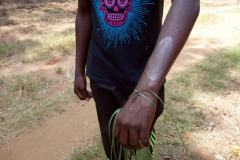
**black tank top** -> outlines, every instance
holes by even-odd
[[[153,50],[162,26],[163,4],[163,0],[92,0],[92,18],[93,30],[89,50],[87,62],[87,76],[94,81],[107,84],[115,85],[121,88],[133,90],[137,84],[140,78],[148,60]]]

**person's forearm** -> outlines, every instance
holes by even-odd
[[[143,89],[149,89],[157,93],[159,90],[166,76],[173,64],[186,42],[188,38],[196,20],[198,16],[200,7],[199,0],[174,0],[163,26],[154,50],[147,64],[138,84],[135,89],[145,88]]]
[[[76,20],[75,28],[76,32],[76,71],[75,69],[76,74],[80,75],[84,75],[85,73],[85,69],[88,52],[88,50],[90,42],[92,30],[92,25],[91,12],[90,8],[88,11],[84,11],[79,8],[77,13]]]

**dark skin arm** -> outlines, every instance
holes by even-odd
[[[92,97],[92,93],[86,90],[86,78],[85,71],[86,63],[91,36],[92,29],[91,8],[91,1],[89,0],[78,0],[78,9],[77,13],[75,26],[76,30],[76,64],[75,75],[74,90],[75,94],[79,97],[80,100],[84,100],[89,101]]]
[[[170,10],[163,26],[154,50],[141,77],[136,89],[142,88],[151,90],[158,93],[160,87],[167,74],[178,55],[186,42],[199,13],[199,0],[173,0],[173,4]],[[125,147],[129,149],[139,149],[145,146],[146,147],[150,146],[149,137],[150,129],[155,111],[154,106],[147,100],[140,96],[135,97],[137,98],[128,101],[118,116],[115,131],[115,135],[119,142]],[[85,69],[88,50],[92,29],[91,17],[90,0],[79,0],[79,5],[76,20],[76,67],[75,76],[74,91],[81,100],[88,100],[93,97],[90,92],[86,90],[86,82]],[[150,92],[141,92],[156,103],[157,99]],[[141,143],[138,143],[140,139]]]
[[[200,7],[199,0],[173,0],[172,5],[160,33],[154,50],[136,87],[136,89],[149,89],[157,94],[166,76],[173,64],[186,42],[198,16]],[[144,147],[149,147],[150,145],[149,136],[150,138],[150,129],[155,113],[155,108],[152,103],[147,100],[141,96],[136,96],[135,98],[127,101],[127,102],[119,114],[117,118],[116,125],[114,133],[117,139],[125,148],[130,149],[140,149]],[[140,92],[156,103],[157,99],[152,93],[145,91]],[[140,139],[141,143],[138,143]]]

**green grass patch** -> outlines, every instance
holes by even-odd
[[[53,10],[49,11],[49,13],[54,14],[60,14],[65,10],[59,9],[57,10]]]
[[[69,55],[73,54],[74,50],[75,42],[75,36],[73,30],[69,30],[56,35],[48,35],[40,41],[39,45],[34,46],[26,50],[26,53],[22,55],[22,62],[26,63],[27,62],[31,62],[35,61],[42,60],[53,57],[54,53],[60,53],[63,55]]]
[[[17,54],[18,55],[24,54],[24,53],[28,47],[29,46],[33,46],[38,45],[38,42],[37,42],[33,40],[26,40],[22,41],[18,40],[19,41],[5,42],[0,43],[0,59],[6,58]]]
[[[102,143],[100,143],[94,147],[90,148],[88,148],[82,151],[76,148],[73,148],[72,152],[68,157],[64,157],[63,160],[106,160],[106,158],[105,153],[103,148]]]
[[[33,16],[38,17],[40,17],[40,15],[36,13],[34,14],[33,15]]]
[[[0,43],[0,59],[5,59],[14,55],[15,55],[19,58],[16,58],[20,60],[24,63],[28,63],[47,59],[52,58],[56,52],[57,53],[63,55],[70,55],[74,53],[75,39],[75,34],[73,30],[69,30],[56,34],[50,34],[40,39],[33,39],[25,40],[21,41],[5,42]]]

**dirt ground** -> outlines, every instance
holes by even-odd
[[[73,147],[82,148],[96,144],[99,140],[99,133],[97,117],[93,100],[89,102],[80,102],[75,104],[75,107],[67,109],[68,111],[45,120],[43,124],[35,129],[26,129],[23,133],[16,135],[9,135],[8,139],[0,148],[0,159],[5,160],[54,160],[60,159],[70,153]],[[74,21],[76,10],[76,1],[62,0],[60,4],[58,0],[39,1],[33,0],[24,0],[18,1],[0,0],[0,42],[7,42],[15,40],[24,39],[31,37],[37,38],[49,33],[62,31],[74,27]],[[208,12],[214,13],[219,17],[216,23],[209,25],[197,24],[190,36],[189,40],[175,63],[168,76],[168,80],[176,73],[185,69],[191,64],[199,60],[204,58],[205,54],[215,49],[219,49],[240,42],[240,21],[238,20],[240,16],[240,11],[232,12],[230,11],[240,8],[239,4],[226,6],[218,6],[210,9],[206,7],[201,10],[201,14]],[[18,74],[28,74],[32,72],[40,72],[52,78],[60,78],[65,79],[64,75],[56,75],[54,68],[61,66],[64,72],[74,67],[74,56],[66,56],[53,63],[44,61],[35,63],[24,64],[22,63],[14,63],[5,68],[0,68],[0,74],[5,75],[17,73]],[[205,150],[197,150],[198,154],[204,155],[208,152]],[[207,157],[202,156],[202,159],[217,159],[210,156]],[[63,85],[67,86],[69,82],[67,82]]]

